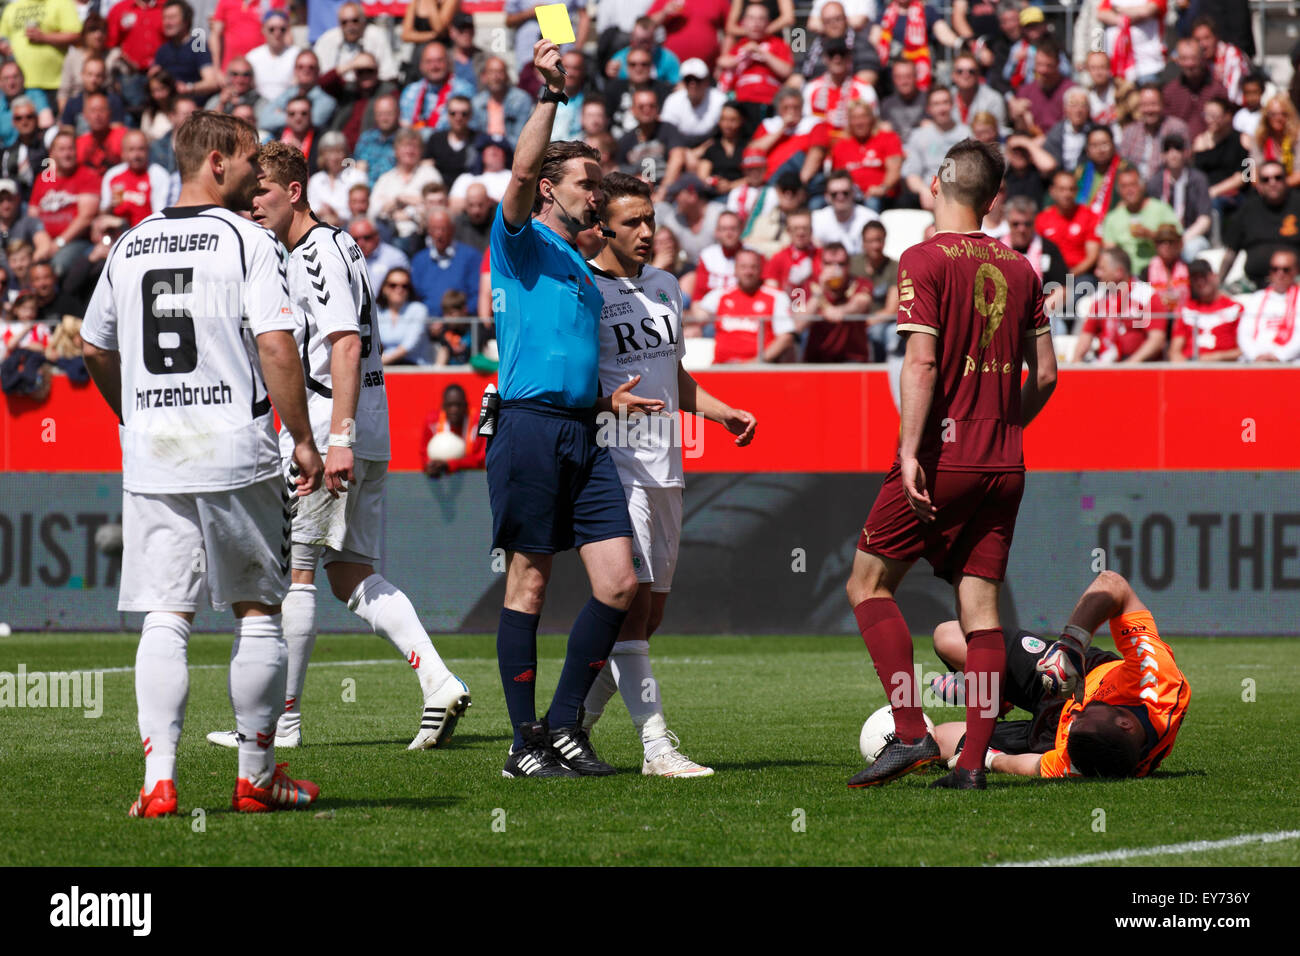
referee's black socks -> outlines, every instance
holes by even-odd
[[[536,722],[535,694],[537,661],[537,632],[541,615],[502,608],[497,637],[497,655],[507,708],[514,734],[514,750],[520,749],[524,744],[518,728],[520,724]]]
[[[576,619],[569,638],[565,662],[549,713],[549,724],[552,729],[577,727],[580,708],[616,641],[628,612],[611,607],[592,597],[585,606]]]

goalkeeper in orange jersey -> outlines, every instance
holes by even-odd
[[[1060,637],[1054,644],[1024,629],[1006,638],[1007,678],[1004,685],[1007,702],[1032,713],[1032,720],[999,721],[986,758],[986,769],[1027,776],[1128,778],[1146,776],[1156,769],[1173,746],[1190,699],[1190,688],[1168,645],[1160,638],[1152,615],[1123,576],[1106,570],[1084,591]],[[947,665],[960,673],[967,645],[957,621],[941,623],[934,632],[935,651]],[[944,758],[954,758],[964,742],[965,722],[939,724],[934,735]],[[937,693],[956,704],[962,696],[958,673],[932,683]],[[1119,655],[1091,646],[1092,633],[1107,620]]]

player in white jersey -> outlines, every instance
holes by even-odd
[[[617,172],[602,179],[601,219],[613,233],[591,265],[604,301],[600,330],[600,381],[602,395],[636,386],[639,395],[664,401],[663,414],[619,422],[610,411],[598,423],[598,439],[608,445],[623,482],[633,529],[634,560],[639,588],[615,646],[585,700],[585,730],[595,724],[616,689],[620,691],[642,739],[645,755],[642,774],[684,778],[712,775],[712,769],[693,762],[676,750],[677,739],[667,729],[657,683],[651,671],[648,640],[661,623],[675,568],[681,531],[684,481],[678,409],[724,424],[742,447],[753,439],[757,421],[751,413],[732,408],[706,392],[680,364],[685,351],[681,320],[683,295],[673,275],[649,265],[656,224],[650,186],[638,179]]]
[[[301,502],[293,521],[292,584],[284,601],[284,628],[289,657],[286,696],[277,729],[276,746],[297,746],[301,741],[301,698],[308,663],[315,641],[316,567],[323,562],[332,593],[398,649],[417,674],[424,699],[420,728],[408,749],[430,749],[449,740],[456,724],[471,702],[468,688],[442,662],[408,597],[373,569],[379,556],[384,487],[390,453],[388,412],[380,343],[373,327],[373,302],[364,256],[351,236],[316,219],[307,201],[307,164],[300,150],[278,141],[264,145],[258,155],[263,177],[253,205],[254,219],[271,230],[291,250],[287,280],[296,320],[295,335],[303,360],[312,429],[317,447],[326,455],[324,487]],[[209,733],[210,742],[233,747],[232,732]],[[291,438],[282,431],[281,444],[287,461]]]
[[[146,817],[177,815],[176,758],[188,691],[187,644],[194,615],[205,598],[215,610],[232,609],[236,619],[229,683],[238,736],[238,775],[232,804],[241,812],[308,806],[320,792],[312,782],[292,780],[275,762],[274,731],[284,694],[287,658],[279,617],[289,574],[291,498],[285,485],[271,412],[272,404],[291,433],[299,496],[319,488],[323,467],[312,437],[281,249],[274,236],[235,213],[249,209],[258,185],[257,138],[254,128],[228,116],[200,110],[176,130],[174,148],[183,183],[179,204],[150,216],[122,236],[110,252],[81,327],[86,364],[100,392],[122,422],[119,432],[123,455],[123,555],[119,610],[146,612],[135,668],[139,726],[145,754],[145,784],[128,814]]]

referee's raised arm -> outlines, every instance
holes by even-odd
[[[561,58],[558,45],[541,38],[534,46],[534,65],[544,81],[545,87],[541,98],[533,110],[518,139],[512,169],[512,175],[502,201],[503,218],[510,227],[521,227],[532,215],[544,153],[551,140],[553,123],[564,88],[564,78],[559,69]]]

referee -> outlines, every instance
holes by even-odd
[[[490,230],[490,256],[494,314],[499,348],[501,411],[485,458],[493,522],[493,546],[507,552],[507,583],[497,642],[499,666],[514,738],[503,776],[567,777],[612,774],[614,769],[598,759],[581,724],[581,704],[614,644],[637,588],[625,494],[608,450],[597,445],[595,415],[599,409],[657,410],[663,402],[638,399],[625,386],[597,406],[599,328],[603,298],[576,244],[577,236],[594,225],[601,177],[598,151],[580,142],[550,142],[557,103],[567,102],[557,45],[544,39],[534,45],[534,65],[547,85],[519,138],[510,181]],[[537,630],[554,553],[577,547],[594,593],[573,624],[563,668],[549,712],[539,721],[536,714]]]

